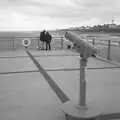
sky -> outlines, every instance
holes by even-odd
[[[114,19],[116,24],[120,24],[120,0],[0,0],[0,30],[33,30],[52,29],[58,29],[72,27],[86,26],[90,26],[98,24],[104,24],[111,23],[112,19]]]

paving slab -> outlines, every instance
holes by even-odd
[[[80,66],[80,59],[79,54],[74,52],[68,51],[53,51],[51,52],[47,51],[49,52],[44,51],[45,53],[45,55],[46,57],[43,56],[43,51],[42,53],[40,52],[32,52],[31,50],[31,54],[34,56],[38,55],[41,57],[35,57],[37,61],[39,61],[40,64],[46,69],[50,69],[65,68],[79,68]],[[115,65],[101,61],[93,58],[89,58],[87,66],[87,68],[94,68],[109,67],[115,67]]]
[[[3,51],[5,52],[1,51],[0,54],[0,58],[5,57],[9,57],[7,58],[11,57],[9,58],[13,57],[24,56],[22,57],[27,56],[26,52],[23,50],[12,50],[10,51]]]
[[[88,69],[86,72],[87,88],[87,103],[91,103],[98,104],[104,112],[109,113],[120,112],[120,105],[119,107],[120,99],[120,93],[119,95],[120,87],[120,80],[119,82],[120,74],[120,69],[118,68],[114,69],[96,69],[92,70]],[[80,72],[79,70],[77,71],[53,71],[55,72],[51,71],[48,72],[59,86],[67,95],[71,100],[78,101],[79,95],[79,84]],[[81,59],[77,56],[67,56],[63,57],[46,57],[48,58],[43,57],[37,58],[36,56],[37,61],[45,68],[58,68],[75,67],[79,67],[79,59]],[[88,68],[112,67],[116,67],[112,64],[108,63],[98,60],[94,59],[95,58],[90,58],[88,62]]]
[[[57,55],[61,56],[62,54],[62,56],[67,55],[65,56],[69,55],[70,57],[70,55],[77,56],[80,54],[76,52],[71,52],[71,50],[53,50],[49,51],[48,49],[48,51],[44,50],[42,50],[34,51],[36,50],[32,51],[34,50],[29,50],[35,57],[36,55],[41,57],[42,55],[42,57],[45,56],[59,56]]]
[[[13,58],[0,58],[0,72],[10,72],[21,71],[36,70],[37,70],[37,69],[33,63],[30,59],[29,57],[27,58],[15,58],[17,59]]]
[[[119,82],[120,74],[120,70],[92,70],[94,71],[88,70],[86,73],[87,86],[87,90],[86,94],[87,96],[86,100],[87,104],[95,104],[99,106],[105,114],[106,113],[113,113],[120,112],[120,92],[119,94],[120,88],[120,80]],[[66,71],[52,72],[50,71],[48,72],[59,86],[70,99],[74,101],[78,101],[79,99],[79,84],[80,80],[79,75],[79,71]],[[79,103],[77,102],[76,102],[77,104]]]
[[[41,73],[23,73],[21,74],[14,74],[0,75],[0,119],[3,120],[41,120],[39,119],[46,120],[64,120],[64,117],[61,111],[61,103],[59,99],[43,77]],[[120,105],[119,107],[120,95],[119,93],[120,89],[120,80],[119,82],[120,74],[120,68],[114,69],[96,69],[92,70],[88,69],[86,72],[87,88],[87,103],[91,103],[99,105],[104,112],[109,113],[116,112],[120,112]],[[37,61],[42,65],[44,69],[70,68],[78,68],[80,59],[77,53],[75,53],[68,51],[47,51],[49,52],[43,51],[30,51]],[[79,81],[80,75],[79,77],[80,71],[78,70],[76,71],[48,71],[48,73],[53,79],[56,83],[70,99],[74,101],[78,101],[79,95]],[[28,57],[22,58],[0,58],[0,72],[10,71],[25,70],[30,70],[37,69],[32,60]],[[90,57],[87,68],[113,67],[116,67],[112,64],[91,58]],[[11,54],[10,52],[9,56],[23,55],[27,56],[26,52],[18,52]],[[7,55],[8,53],[4,54],[0,53],[1,56]]]
[[[49,86],[40,73],[32,73],[28,74],[18,74],[10,75],[12,74],[6,75],[0,75],[0,119],[3,120],[64,120],[64,116],[63,118],[62,113],[60,110],[60,106],[61,104],[59,100]]]

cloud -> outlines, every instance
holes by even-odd
[[[4,0],[0,0],[0,29],[26,29],[38,29],[47,28],[49,29],[67,27],[86,25],[103,24],[107,22],[109,22],[110,23],[112,19],[115,19],[117,23],[119,23],[120,17],[119,18],[120,10],[120,1],[118,0],[103,0],[105,1],[97,0]]]

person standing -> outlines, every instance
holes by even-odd
[[[46,31],[45,30],[41,32],[40,35],[40,39],[42,46],[42,50],[44,50],[45,37]]]
[[[45,37],[46,43],[46,51],[49,50],[51,50],[51,45],[50,45],[52,38],[51,34],[47,31],[45,36],[47,37]]]

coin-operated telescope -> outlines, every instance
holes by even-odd
[[[87,86],[86,81],[87,83],[86,78],[86,77],[85,73],[87,69],[84,68],[87,66],[88,58],[92,56],[97,54],[99,52],[97,48],[96,48],[86,40],[82,37],[78,36],[74,33],[70,32],[66,32],[65,37],[65,38],[69,40],[74,44],[77,51],[78,52],[80,53],[80,84],[77,85],[80,85],[79,90],[79,99],[77,104],[73,102],[69,101],[65,103],[63,109],[66,116],[66,119],[72,119],[70,120],[77,119],[87,119],[91,118],[93,119],[95,118],[96,120],[96,116],[99,116],[101,114],[97,107],[98,106],[93,106],[89,108],[89,105],[86,104],[86,84]],[[73,111],[75,112],[70,112]]]
[[[85,107],[86,109],[86,101],[85,103],[86,99],[86,87],[85,72],[85,67],[87,66],[88,58],[92,56],[97,54],[99,52],[97,48],[95,48],[92,44],[88,43],[88,41],[82,37],[76,35],[75,33],[71,32],[66,32],[65,34],[65,38],[67,39],[75,45],[76,51],[80,53],[80,58],[81,56],[80,61],[80,93],[79,98],[80,96],[79,101],[80,108],[81,108]]]
[[[70,32],[66,32],[65,34],[65,38],[69,40],[74,44],[75,44],[75,49],[76,47],[77,52],[80,52],[80,56],[86,58],[90,57],[97,54],[98,53],[98,49],[92,45],[93,44],[88,43],[88,41],[79,36],[76,36],[74,33]]]

